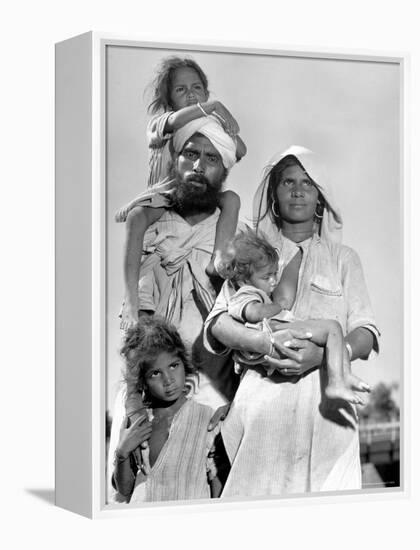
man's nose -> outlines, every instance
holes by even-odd
[[[204,165],[203,158],[204,157],[200,156],[195,161],[193,165],[193,170],[196,172],[204,173]]]

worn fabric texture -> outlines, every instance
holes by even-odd
[[[146,135],[149,148],[149,172],[147,184],[148,189],[159,183],[169,175],[172,163],[172,159],[170,141],[173,137],[173,133],[164,131],[167,120],[174,111],[169,111],[152,117],[147,126]]]
[[[145,466],[143,470],[138,472],[133,493],[129,503],[135,503],[159,501],[167,501],[210,498],[209,476],[214,475],[214,463],[209,456],[213,445],[215,434],[206,430],[213,413],[212,409],[188,399],[173,419],[168,438],[163,447],[154,465],[150,467],[147,450],[142,450],[142,456]]]
[[[301,377],[288,378],[276,372],[269,378],[264,367],[245,367],[239,387],[226,420],[222,426],[222,435],[231,464],[231,469],[222,497],[298,494],[308,492],[354,489],[361,488],[361,475],[356,411],[350,405],[327,402],[323,397],[323,389],[327,383],[325,368],[315,369]],[[297,319],[334,319],[341,323],[344,335],[359,327],[366,327],[374,334],[377,351],[379,333],[374,319],[359,257],[351,248],[340,244],[341,218],[337,215],[338,209],[330,206],[325,220],[329,227],[306,241],[297,244],[285,238],[268,218],[263,228],[270,241],[279,252],[279,275],[301,247],[302,253],[296,298],[291,312]],[[205,325],[204,340],[207,348],[215,353],[228,354],[228,350],[211,335],[211,324],[217,316],[228,311],[228,300],[226,294],[220,293]],[[257,193],[256,202],[265,201],[260,188]],[[331,195],[324,185],[325,199],[330,200]]]

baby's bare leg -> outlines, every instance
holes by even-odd
[[[328,377],[328,381],[325,391],[326,397],[330,399],[342,399],[354,404],[364,404],[363,400],[351,390],[364,391],[368,391],[368,386],[358,378],[351,374],[350,367],[344,342],[344,337],[341,326],[338,322],[331,320],[315,320],[301,321],[291,324],[290,328],[302,329],[306,330],[312,334],[311,341],[318,345],[325,347],[326,353],[326,366]],[[344,367],[344,360],[347,360],[348,364]]]

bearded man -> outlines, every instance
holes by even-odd
[[[217,207],[219,194],[229,171],[236,161],[236,145],[217,121],[209,117],[193,121],[176,132],[173,138],[174,160],[171,180],[164,182],[132,203],[126,221],[127,235],[125,256],[126,296],[133,305],[129,316],[123,314],[121,328],[126,329],[136,322],[138,314],[150,313],[162,316],[176,327],[188,349],[192,351],[192,359],[200,374],[199,386],[193,398],[215,409],[231,400],[238,383],[229,358],[212,355],[204,348],[202,340],[203,324],[215,301],[216,291],[205,271],[213,251],[219,211]],[[141,396],[134,390],[126,395],[118,394],[113,414],[113,426],[110,443],[110,461],[116,445],[123,417],[134,415],[142,408]],[[109,462],[109,472],[113,468]]]

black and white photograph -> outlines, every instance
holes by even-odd
[[[2,266],[2,547],[39,549],[160,550],[237,550],[283,548],[325,550],[418,548],[419,464],[420,371],[417,366],[419,218],[420,44],[416,3],[318,0],[196,3],[78,0],[5,3],[2,12]]]
[[[236,49],[158,46],[109,40],[106,48],[104,90],[106,269],[106,504],[111,507],[142,507],[155,503],[262,500],[313,495],[338,495],[400,490],[400,409],[403,400],[404,322],[402,183],[402,64],[397,58]]]

